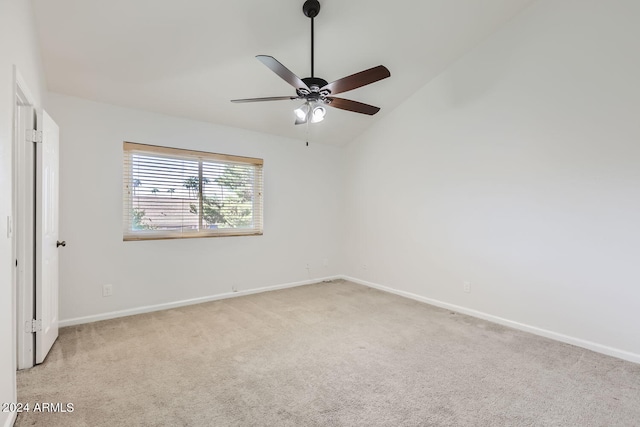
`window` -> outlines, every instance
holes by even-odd
[[[226,155],[124,142],[123,149],[124,155],[123,172],[124,240],[168,239],[177,238],[251,235],[262,235],[262,191],[263,186],[262,159]]]

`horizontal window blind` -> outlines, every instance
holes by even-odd
[[[124,142],[123,147],[123,240],[136,240],[248,235],[263,234],[263,159],[252,158]]]

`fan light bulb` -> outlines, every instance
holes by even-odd
[[[293,111],[294,112],[298,120],[302,121],[306,121],[306,118],[310,108],[307,102],[300,107]]]
[[[326,110],[323,106],[318,106],[313,109],[311,120],[311,123],[317,123],[323,120],[326,114]]]

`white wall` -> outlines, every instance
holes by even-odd
[[[0,402],[16,402],[15,369],[15,330],[14,323],[15,307],[12,274],[13,270],[12,241],[7,236],[7,217],[12,215],[12,149],[14,101],[14,87],[13,66],[16,65],[27,84],[36,103],[41,105],[45,87],[40,58],[40,54],[36,39],[31,2],[20,0],[0,0],[0,264]],[[13,414],[0,412],[0,426],[8,425]]]
[[[48,110],[61,128],[60,178],[61,238],[68,242],[60,257],[60,316],[63,321],[110,312],[228,293],[234,285],[243,290],[333,276],[339,273],[337,262],[339,211],[341,196],[341,150],[334,147],[311,144],[307,148],[304,142],[215,125],[102,104],[50,93]],[[264,236],[122,242],[122,141],[128,141],[263,158],[265,187]],[[102,298],[102,285],[113,284],[113,297]],[[310,263],[310,274],[305,267]]]
[[[345,210],[350,225],[345,247],[348,276],[551,332],[559,337],[640,362],[640,95],[639,2],[635,0],[589,1],[575,0],[545,0],[536,3],[480,45],[347,147],[347,203]],[[463,293],[463,281],[471,281],[471,293]]]

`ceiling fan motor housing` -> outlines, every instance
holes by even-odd
[[[318,0],[306,0],[304,4],[303,5],[303,12],[306,16],[310,18],[314,18],[319,14],[320,8],[320,4]]]
[[[316,77],[309,77],[301,79],[307,86],[310,90],[310,92],[305,88],[300,88],[296,91],[299,96],[307,97],[310,95],[319,95],[326,96],[330,94],[330,90],[319,90],[328,84],[326,80]]]

